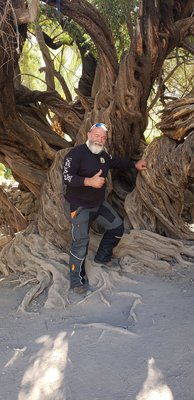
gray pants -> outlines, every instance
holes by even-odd
[[[85,274],[84,262],[88,251],[89,235],[89,231],[91,223],[94,220],[106,230],[101,241],[95,257],[95,261],[105,263],[111,259],[113,249],[119,242],[124,232],[123,221],[109,203],[105,201],[98,207],[88,209],[81,207],[71,213],[72,235],[72,244],[70,252],[70,279],[71,287],[76,287],[84,284],[86,279]]]

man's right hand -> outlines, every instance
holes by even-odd
[[[101,188],[105,183],[105,178],[101,177],[100,176],[102,172],[101,168],[99,171],[99,172],[92,177],[90,178],[85,178],[84,181],[84,186],[90,186],[96,188]]]

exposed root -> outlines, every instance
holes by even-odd
[[[130,309],[129,316],[127,320],[129,321],[131,319],[135,322],[137,322],[137,317],[135,311],[134,311],[137,305],[142,303],[142,300],[140,298],[136,298],[138,299],[135,299]]]
[[[36,293],[37,293],[41,286],[40,282],[39,284],[34,287],[31,288],[26,294],[18,308],[18,312],[26,312],[30,303],[35,297]]]
[[[116,283],[118,282],[120,283],[123,281],[127,282],[126,281],[126,277],[124,278],[119,272],[115,271],[109,271],[99,266],[99,267],[92,266],[90,261],[86,259],[86,271],[89,281],[91,287],[92,285],[93,291],[88,294],[84,299],[80,300],[77,304],[82,304],[86,302],[94,296],[99,295],[100,299],[103,303],[109,307],[111,307],[110,303],[106,298],[104,294],[104,292],[108,293],[106,292],[112,293]],[[141,298],[138,294],[130,292],[117,292],[117,294],[122,295],[126,295],[130,297],[137,298],[141,300]],[[135,282],[131,280],[130,280],[133,284]]]
[[[48,292],[48,297],[46,302],[45,305],[46,308],[57,308],[62,306],[64,308],[69,304],[67,295],[69,288],[69,286],[68,267],[64,268],[64,271],[59,271],[56,267],[52,266],[50,266],[50,270],[52,271],[53,281],[51,286]]]
[[[101,291],[100,294],[100,298],[103,303],[109,307],[111,307],[110,303],[108,301],[102,293]]]
[[[14,240],[10,243],[2,250],[0,267],[3,274],[8,276],[10,270],[15,273],[21,273],[24,280],[20,286],[23,286],[30,282],[37,282],[26,294],[19,308],[19,311],[26,311],[32,301],[47,289],[48,289],[48,297],[43,307],[49,308],[53,307],[65,307],[67,303],[66,296],[69,286],[68,269],[65,260],[68,260],[68,255],[63,253],[53,245],[46,239],[39,236],[41,235],[33,234],[25,235],[21,233],[16,236]]]
[[[88,328],[93,328],[100,329],[104,332],[105,331],[110,331],[114,333],[125,334],[132,336],[137,336],[135,333],[131,332],[127,329],[126,329],[119,327],[114,326],[104,323],[91,323],[87,324],[75,324],[75,327]]]
[[[117,292],[117,295],[125,296],[137,299],[140,301],[142,300],[142,297],[136,293],[132,292]]]
[[[92,298],[97,295],[99,295],[100,299],[103,303],[109,307],[111,307],[110,303],[109,302],[106,298],[104,294],[105,291],[110,293],[112,292],[116,282],[121,279],[122,279],[119,275],[117,271],[109,271],[99,266],[100,267],[93,266],[91,261],[90,256],[86,258],[85,265],[86,272],[89,282],[90,286],[92,289],[84,298],[77,303],[75,304],[80,305],[86,302]]]
[[[23,282],[22,282],[18,285],[15,287],[15,289],[23,287],[30,283],[34,283],[38,280],[35,278],[31,278],[27,280]],[[21,280],[17,280],[17,282],[19,281]]]
[[[117,292],[117,295],[125,296],[134,298],[135,300],[133,302],[132,306],[130,308],[129,315],[127,319],[128,322],[131,318],[134,322],[137,322],[137,318],[134,310],[138,304],[142,304],[142,297],[136,293],[130,292]]]
[[[194,258],[194,246],[191,246],[189,243],[164,237],[152,232],[143,230],[132,230],[129,234],[125,234],[115,250],[115,255],[120,258],[123,257],[120,263],[123,271],[133,272],[145,271],[148,269],[155,272],[168,271],[172,268],[172,261],[176,261],[179,266],[184,265],[194,265],[191,261],[183,258]]]
[[[100,296],[101,301],[109,307],[110,307],[110,304],[103,294],[103,291],[107,291],[111,292],[113,288],[115,280],[114,275],[115,274],[116,276],[116,272],[109,271],[109,272],[100,267],[101,266],[97,267],[91,265],[91,261],[90,261],[86,259],[85,266],[90,285],[92,286],[94,290],[88,294],[85,298],[81,300],[78,304],[82,304],[87,301],[92,297],[96,295]]]
[[[108,273],[100,267],[101,266],[97,267],[92,265],[91,261],[90,261],[86,259],[85,265],[86,273],[88,277],[89,282],[91,286],[96,288],[96,292],[99,291],[106,289],[111,290],[112,286],[111,279],[110,281],[111,276],[110,274],[106,274]]]
[[[32,233],[27,235],[20,233],[4,247],[1,253],[0,269],[2,274],[6,277],[10,272],[19,273],[21,283],[19,286],[31,285],[30,290],[26,294],[19,308],[20,311],[27,311],[34,299],[46,291],[47,298],[43,300],[45,308],[66,308],[69,303],[68,297],[69,281],[68,255],[49,242],[46,238],[42,238],[40,235]],[[83,299],[76,304],[82,304],[89,301],[95,296],[99,296],[100,300],[108,307],[112,306],[106,298],[106,293],[111,294],[116,286],[126,282],[127,279],[136,284],[137,282],[130,279],[130,274],[141,272],[150,271],[156,273],[161,272],[165,273],[172,270],[172,262],[176,263],[176,267],[184,265],[188,266],[193,264],[192,259],[194,259],[194,247],[193,242],[184,242],[180,240],[170,239],[148,231],[132,230],[129,235],[125,234],[116,249],[114,255],[122,260],[120,261],[121,271],[109,271],[100,267],[93,266],[89,256],[86,262],[86,271],[92,291]],[[136,321],[135,307],[141,302],[141,298],[137,293],[120,291],[118,295],[133,297],[134,301],[130,312],[129,317]]]

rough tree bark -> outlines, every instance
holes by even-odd
[[[9,226],[10,228],[9,235],[10,233],[13,237],[15,232],[19,232],[27,228],[27,222],[25,218],[17,208],[12,204],[7,195],[5,191],[1,187],[0,190],[0,201],[2,205],[2,209],[4,212],[4,217],[5,225]]]
[[[95,44],[98,52],[98,62],[90,96],[86,96],[81,91],[77,91],[80,98],[80,104],[69,104],[61,99],[56,93],[45,95],[36,93],[36,97],[32,94],[25,98],[25,107],[19,108],[20,118],[14,109],[15,105],[13,99],[13,108],[10,102],[10,94],[14,99],[14,88],[9,87],[11,92],[4,100],[2,105],[4,109],[1,118],[1,151],[0,158],[6,165],[10,165],[15,176],[22,181],[31,190],[39,196],[41,185],[54,157],[55,151],[70,145],[61,139],[56,148],[51,143],[52,129],[50,128],[48,138],[45,133],[47,123],[45,117],[48,108],[54,111],[65,123],[66,133],[73,134],[73,140],[77,131],[77,142],[84,142],[87,129],[95,120],[102,120],[110,126],[109,135],[110,150],[130,158],[138,152],[140,144],[147,121],[146,107],[151,88],[160,71],[165,58],[175,46],[180,46],[191,31],[193,22],[192,11],[192,1],[188,0],[186,3],[180,0],[168,3],[139,0],[139,16],[135,33],[129,50],[119,64],[111,31],[106,21],[93,6],[85,1],[60,1],[60,12],[64,15],[71,18],[89,33]],[[10,48],[12,42],[12,63],[1,69],[2,81],[5,85],[4,69],[9,68],[9,81],[7,87],[12,85],[13,69],[17,65],[18,57],[16,50],[20,38],[20,48],[26,35],[25,25],[20,25],[20,19],[15,22],[14,8],[10,8],[10,2],[6,2],[6,10],[2,14],[12,21],[13,29],[9,32],[4,19],[5,33],[1,35],[2,43],[2,59],[4,59],[3,49],[5,45],[5,35]],[[43,124],[43,130],[29,119],[29,114],[36,114],[36,109]],[[23,90],[18,90],[16,99],[18,106],[22,101],[24,107],[24,87]],[[17,163],[13,162],[14,152],[18,153],[17,148],[21,148],[21,144],[26,147],[21,152]],[[17,10],[24,11],[23,0],[12,3]],[[9,103],[9,114],[15,117],[15,123],[11,124],[10,118],[5,118]],[[47,4],[56,9],[56,2],[48,1]],[[18,135],[17,128],[18,124],[21,131]],[[33,157],[30,149],[33,148]],[[2,11],[4,3],[2,0]],[[37,111],[37,101],[39,103]]]
[[[184,205],[184,194],[189,185],[194,182],[194,161],[193,157],[194,135],[194,97],[189,97],[184,99],[170,102],[164,110],[161,123],[157,125],[163,132],[163,136],[154,140],[147,148],[144,155],[147,161],[148,170],[138,175],[135,189],[131,194],[127,195],[125,202],[125,209],[132,227],[138,229],[147,229],[170,237],[186,239],[194,239],[194,234],[185,223],[182,218],[182,214]]]
[[[147,100],[154,82],[159,74],[166,56],[176,47],[183,45],[186,38],[190,35],[194,19],[192,12],[192,0],[176,0],[169,2],[146,0],[139,0],[139,17],[129,50],[119,63],[111,31],[106,21],[92,5],[85,0],[61,0],[59,9],[63,15],[71,18],[89,33],[97,49],[98,60],[90,96],[78,91],[79,101],[69,105],[55,91],[51,92],[30,91],[23,87],[14,89],[14,71],[17,66],[19,54],[26,36],[26,25],[21,24],[22,19],[23,0],[5,2],[0,0],[1,23],[0,44],[0,90],[0,161],[11,168],[16,179],[23,184],[40,199],[40,204],[37,223],[32,224],[22,233],[17,234],[16,238],[5,246],[1,253],[0,270],[4,275],[19,271],[35,283],[30,292],[25,298],[21,308],[26,310],[30,301],[42,292],[45,288],[50,288],[46,306],[57,305],[67,306],[68,279],[67,254],[70,239],[69,224],[65,210],[61,172],[63,157],[69,144],[63,139],[58,137],[46,121],[46,114],[49,108],[64,121],[67,133],[75,139],[77,143],[84,141],[87,130],[95,121],[104,121],[109,127],[110,150],[121,155],[130,157],[138,153],[143,134],[147,121]],[[148,171],[138,176],[136,191],[126,201],[126,211],[133,227],[160,232],[181,238],[188,238],[192,237],[181,220],[182,195],[189,179],[193,178],[191,146],[193,137],[191,133],[185,141],[177,146],[177,141],[163,137],[151,145],[145,155],[148,160]],[[117,254],[123,257],[130,248],[134,249],[131,256],[135,262],[139,260],[138,246],[145,247],[147,264],[157,258],[161,260],[166,259],[166,246],[162,254],[156,249],[158,257],[153,257],[152,247],[149,251],[150,233],[143,232],[135,237],[133,233],[124,238],[125,250]],[[178,262],[182,262],[181,254],[193,256],[193,249],[189,249],[180,242],[178,246],[172,239],[168,239],[169,249],[171,244],[176,251],[169,253],[172,258],[177,257]],[[106,287],[107,277],[101,274],[101,285],[97,288],[103,299],[102,289]],[[179,177],[179,188],[173,177],[178,175],[177,170],[181,161],[183,172]],[[156,187],[154,194],[157,204],[153,206],[152,193],[154,181]],[[130,214],[129,201],[138,218]],[[47,4],[52,7],[56,7],[56,2],[47,0]],[[160,184],[158,188],[157,182],[159,171],[159,164],[163,172],[159,174]],[[151,238],[159,241],[157,234],[153,233]],[[123,197],[123,190],[121,186],[119,196]],[[170,263],[166,261],[165,267],[170,267]],[[165,150],[166,164],[163,156]],[[90,261],[90,257],[87,262],[87,268]],[[16,5],[17,13],[13,10]]]

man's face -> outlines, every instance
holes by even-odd
[[[94,127],[88,134],[89,147],[91,151],[95,154],[97,154],[101,152],[103,150],[106,143],[107,137],[107,133],[103,128],[99,127]]]

